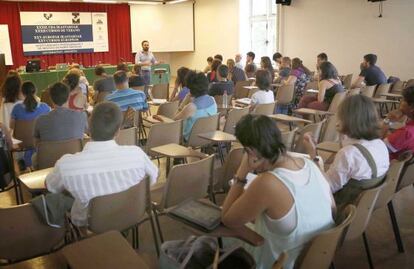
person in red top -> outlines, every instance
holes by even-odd
[[[404,127],[398,129],[387,136],[384,141],[389,149],[391,159],[396,159],[400,153],[405,151],[410,150],[414,152],[414,87],[408,87],[402,91],[403,98],[401,102],[399,110],[391,112],[387,117],[391,122],[401,120],[405,115],[408,119]]]

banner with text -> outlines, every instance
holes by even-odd
[[[20,12],[21,29],[22,31],[23,51],[25,56],[34,55],[73,53],[108,52],[108,42],[107,13],[77,12]]]

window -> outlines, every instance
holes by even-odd
[[[275,0],[240,0],[240,47],[241,51],[244,55],[249,51],[253,51],[256,55],[255,62],[260,62],[260,57],[265,56],[272,57],[273,53],[277,51],[277,42],[276,38],[277,26],[276,22],[277,20],[277,10]]]

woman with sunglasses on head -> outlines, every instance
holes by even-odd
[[[317,166],[310,160],[303,157],[294,157],[287,153],[281,138],[281,132],[269,117],[257,115],[246,115],[237,124],[235,133],[237,138],[245,149],[241,164],[235,176],[230,190],[224,202],[222,210],[222,221],[225,226],[238,228],[254,220],[253,229],[265,238],[265,242],[262,246],[251,249],[246,246],[255,258],[258,269],[265,268],[271,268],[273,263],[282,252],[287,252],[289,258],[284,268],[293,268],[295,260],[306,243],[319,233],[334,226],[332,212],[335,208],[328,184]],[[247,182],[246,178],[248,173],[254,171],[259,175],[245,188]]]

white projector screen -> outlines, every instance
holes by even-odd
[[[132,53],[141,50],[141,40],[148,40],[150,43],[150,50],[154,52],[167,52],[190,51],[194,51],[194,36],[193,1],[187,1],[182,3],[172,4],[146,5],[130,5],[131,31]]]

